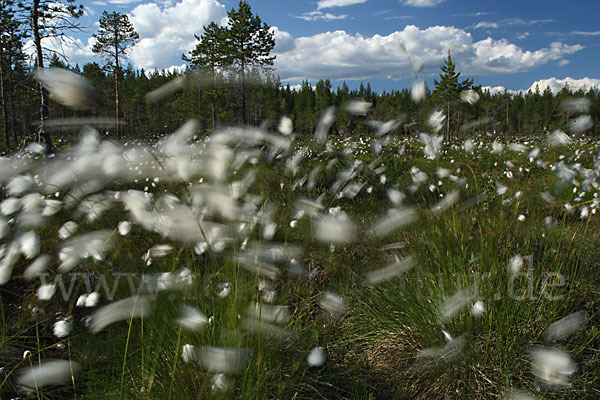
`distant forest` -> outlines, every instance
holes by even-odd
[[[334,89],[328,80],[320,80],[313,88],[307,80],[296,90],[281,85],[275,73],[254,70],[249,73],[246,97],[247,124],[273,130],[282,116],[290,117],[298,134],[308,135],[313,133],[321,115],[330,106],[339,106],[332,134],[365,134],[374,130],[368,120],[387,121],[397,119],[403,120],[394,133],[404,135],[413,134],[425,129],[427,118],[433,110],[443,107],[430,94],[419,105],[411,99],[410,89],[393,89],[379,93],[372,91],[368,83],[360,85],[359,89],[352,90],[345,84]],[[213,130],[211,106],[215,99],[216,126],[237,125],[243,123],[237,78],[234,74],[218,74],[215,89],[193,69],[185,72],[148,72],[130,67],[122,69],[121,86],[121,135],[125,138],[139,138],[170,133],[191,117],[199,120],[203,134]],[[480,94],[480,100],[474,105],[457,101],[453,108],[451,123],[452,137],[464,137],[476,132],[485,132],[497,135],[532,135],[560,128],[569,133],[568,120],[573,116],[560,104],[565,100],[573,97],[588,98],[594,126],[586,133],[600,134],[600,90],[572,92],[565,88],[555,95],[549,90],[523,93],[516,95],[482,93],[480,88],[474,87]],[[2,114],[3,145],[13,149],[20,147],[28,139],[33,139],[40,120],[39,97],[36,90],[37,84],[30,68],[21,62],[13,69],[10,83],[5,81],[6,110]],[[114,85],[112,75],[95,62],[70,68],[55,56],[49,66],[66,68],[81,74],[97,89],[99,96],[97,106],[85,111],[70,110],[53,101],[49,102],[49,118],[55,119],[114,116]],[[145,95],[179,77],[183,79],[182,89],[155,102],[148,102]],[[344,103],[354,99],[362,99],[373,104],[366,118],[343,112]],[[52,131],[53,137],[68,136],[79,131],[81,126],[59,125]],[[112,134],[109,124],[104,133]]]

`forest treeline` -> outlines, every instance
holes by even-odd
[[[81,7],[75,7],[72,0],[64,0],[65,7],[57,12],[56,5],[62,3],[49,0],[33,0],[30,7],[22,7],[23,19],[12,8],[12,0],[0,0],[2,7],[1,43],[0,50],[1,146],[5,151],[18,149],[30,141],[43,139],[47,144],[81,132],[83,121],[116,138],[140,138],[171,133],[187,120],[193,118],[199,120],[202,134],[206,134],[221,126],[245,124],[274,130],[282,116],[290,117],[298,134],[309,135],[314,132],[320,118],[332,105],[338,109],[331,134],[349,135],[373,132],[377,127],[377,122],[400,121],[392,134],[407,135],[429,130],[427,120],[438,109],[448,116],[440,133],[451,139],[483,131],[495,135],[531,135],[561,129],[568,133],[574,116],[583,112],[591,117],[592,123],[579,124],[578,132],[596,134],[600,133],[600,90],[571,92],[567,87],[555,95],[548,89],[515,94],[505,93],[492,94],[472,84],[470,79],[460,82],[449,52],[433,89],[419,85],[418,96],[408,88],[392,88],[380,93],[373,91],[367,81],[352,91],[346,83],[335,87],[326,79],[321,79],[313,86],[307,81],[296,87],[282,85],[272,65],[275,57],[270,55],[275,43],[268,26],[252,13],[248,2],[241,0],[238,9],[229,10],[230,28],[222,28],[213,23],[205,27],[196,48],[181,56],[191,64],[184,72],[150,71],[119,65],[119,59],[139,39],[126,15],[103,13],[94,52],[98,54],[99,62],[70,66],[55,53],[47,64],[37,61],[43,59],[41,45],[37,47],[35,65],[31,65],[23,50],[23,40],[31,36],[38,41],[57,32],[57,21],[45,27],[31,24],[36,18],[50,20],[69,11],[71,20],[81,15]],[[73,110],[51,100],[36,78],[36,69],[49,67],[64,68],[85,77],[97,91],[94,105],[85,110]],[[365,117],[344,111],[345,104],[360,99],[372,104]],[[156,97],[147,95],[171,82],[177,82],[178,90]],[[583,108],[564,107],[565,101],[572,97],[586,98]],[[478,101],[462,101],[460,93],[467,90],[478,92]],[[75,27],[66,23],[64,29]]]
[[[376,94],[367,82],[352,90],[345,83],[334,88],[328,80],[320,80],[314,87],[307,81],[295,88],[281,84],[274,72],[254,69],[250,71],[246,92],[247,124],[274,129],[282,115],[290,117],[298,134],[312,134],[321,115],[331,106],[340,107],[331,134],[361,134],[375,131],[369,120],[384,121],[399,119],[403,122],[396,129],[396,134],[412,134],[426,129],[426,121],[433,110],[445,107],[429,93],[421,103],[415,103],[411,97],[410,88],[394,89]],[[203,134],[212,131],[211,105],[214,100],[217,126],[237,125],[243,123],[238,78],[233,74],[217,74],[217,86],[213,89],[209,78],[198,71],[173,72],[157,71],[149,73],[129,66],[122,71],[120,91],[121,131],[123,138],[135,138],[170,133],[191,117],[199,120]],[[459,101],[454,104],[450,126],[454,137],[479,132],[514,135],[532,135],[559,128],[569,133],[568,122],[574,115],[561,105],[567,99],[575,97],[588,98],[594,126],[587,132],[594,134],[600,133],[600,92],[596,90],[572,92],[565,89],[554,95],[549,89],[516,94],[492,94],[475,87],[480,94],[480,100],[473,105]],[[39,123],[39,103],[33,71],[23,63],[13,69],[7,113],[3,117],[2,132],[12,148],[34,133]],[[50,100],[48,113],[51,119],[91,117],[110,117],[114,115],[114,87],[112,74],[104,70],[100,64],[94,62],[70,69],[85,77],[98,91],[98,104],[91,109],[82,111],[70,110]],[[183,78],[182,89],[155,102],[148,102],[145,95],[179,77]],[[366,118],[343,112],[344,103],[358,98],[373,104]],[[54,136],[69,135],[71,130],[81,130],[80,126],[60,126],[53,131]],[[55,56],[50,65],[56,67],[69,68]],[[114,128],[110,126],[105,129],[110,134]]]

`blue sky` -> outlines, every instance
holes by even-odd
[[[425,79],[430,87],[449,48],[463,76],[475,78],[475,84],[492,87],[502,86],[512,90],[527,89],[536,81],[550,79],[558,82],[568,77],[571,81],[585,78],[600,79],[600,26],[597,22],[600,11],[600,0],[559,1],[515,0],[494,1],[482,0],[322,0],[316,1],[254,0],[249,2],[254,13],[274,29],[277,44],[273,54],[277,55],[275,70],[282,80],[294,84],[306,79],[314,83],[321,78],[330,78],[336,86],[344,80],[353,88],[361,82],[369,82],[376,91],[397,89],[410,86],[414,80],[412,64],[423,63],[418,79]],[[158,1],[134,0],[100,0],[79,2],[86,7],[86,15],[81,21],[87,31],[73,35],[79,46],[68,45],[61,48],[71,64],[100,61],[90,50],[94,40],[89,37],[99,28],[97,22],[103,10],[114,11],[128,14],[142,41],[130,52],[129,61],[137,68],[153,69],[184,68],[180,53],[192,49],[195,41],[193,34],[202,34],[202,26],[212,21],[225,25],[227,10],[238,5],[238,0],[180,0]],[[46,47],[57,48],[56,44],[48,42]],[[399,51],[402,42],[406,52]]]

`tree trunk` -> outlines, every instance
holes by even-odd
[[[2,110],[3,128],[5,144],[5,150],[8,150],[10,146],[8,124],[8,119],[7,104],[5,95],[4,82],[4,75],[3,60],[4,56],[2,47],[0,47],[0,99],[2,106]]]
[[[447,109],[447,113],[446,140],[447,141],[449,142],[450,138],[450,126],[451,108],[451,103],[452,102],[448,101]]]
[[[246,125],[247,121],[246,110],[246,99],[245,72],[245,61],[242,55],[241,63],[241,89],[242,111],[242,121],[243,125]],[[243,55],[243,50],[244,50],[242,45],[242,53]]]
[[[212,131],[213,134],[216,130],[216,112],[215,107],[216,87],[216,83],[215,72],[216,74],[214,63],[212,66],[212,83],[211,104],[211,111]]]
[[[117,139],[120,139],[119,118],[119,61],[118,48],[115,44],[115,66],[114,70],[115,92],[115,107],[116,129],[116,133]]]
[[[51,154],[53,151],[53,147],[50,135],[45,129],[44,123],[48,118],[48,95],[40,81],[39,84],[40,106],[40,124],[38,136],[38,139],[43,138],[46,150],[46,154]],[[31,18],[32,18],[32,28],[37,59],[36,64],[37,68],[42,69],[44,68],[43,55],[39,25],[39,8],[40,0],[34,0],[33,3]]]

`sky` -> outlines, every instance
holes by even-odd
[[[462,76],[472,78],[475,84],[499,90],[526,90],[536,83],[558,89],[567,82],[572,86],[579,84],[600,85],[600,26],[597,21],[600,14],[600,0],[505,0],[501,1],[477,0],[248,0],[253,12],[272,28],[276,42],[274,70],[283,83],[297,85],[305,79],[314,84],[320,79],[330,79],[335,87],[345,81],[352,89],[366,81],[378,92],[407,88],[417,79],[425,79],[430,89],[449,50]],[[95,40],[90,36],[98,30],[98,20],[104,10],[127,14],[140,37],[139,43],[129,51],[128,60],[134,67],[147,70],[184,69],[185,64],[180,55],[195,48],[195,34],[201,36],[204,26],[213,21],[221,25],[227,24],[227,11],[238,5],[238,0],[177,0],[157,1],[135,0],[78,1],[85,7],[85,15],[79,21],[84,28],[83,32],[71,33],[74,42],[60,46],[46,38],[45,47],[61,50],[71,65],[103,60],[90,51]],[[423,68],[415,76],[413,66],[421,64]]]

